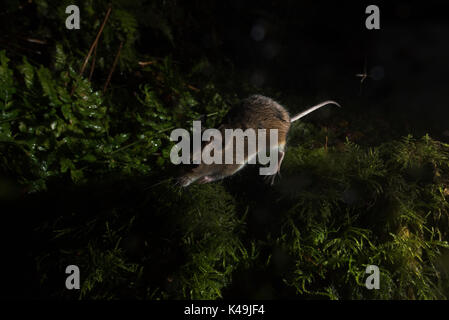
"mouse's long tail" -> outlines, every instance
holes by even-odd
[[[328,100],[314,106],[298,114],[291,118],[291,122],[293,122],[300,119],[301,118],[314,111],[326,105],[331,104],[338,105],[336,106],[341,107],[337,102],[330,100]]]

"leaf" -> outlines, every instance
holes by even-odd
[[[60,102],[58,98],[56,93],[55,84],[52,76],[49,70],[41,66],[37,72],[40,84],[41,84],[44,94],[44,95],[48,96],[50,100],[50,104],[54,106],[60,104]]]
[[[84,177],[83,171],[80,169],[71,169],[71,177],[74,182],[77,183],[82,181]]]
[[[56,46],[55,53],[55,69],[58,70],[58,71],[63,69],[64,68],[66,64],[67,58],[66,54],[64,53],[62,44],[58,43]]]
[[[18,68],[20,72],[24,77],[25,84],[28,89],[32,88],[34,81],[34,69],[32,65],[27,61],[26,57],[23,57],[23,64],[18,67]]]
[[[6,55],[5,50],[1,50],[0,53],[0,109],[6,109],[11,106],[11,102],[13,95],[16,91],[14,84],[13,71],[10,69],[8,67],[9,58]]]
[[[65,119],[71,121],[73,117],[72,108],[70,104],[63,104],[61,108],[62,113]]]
[[[88,162],[94,162],[98,159],[92,154],[87,154],[80,159]]]
[[[68,171],[66,170],[71,170],[75,169],[75,167],[73,163],[70,159],[64,158],[63,157],[60,161],[61,172],[64,173]]]

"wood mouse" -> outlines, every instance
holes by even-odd
[[[328,100],[314,106],[292,117],[291,118],[287,110],[271,98],[260,95],[252,95],[242,101],[241,105],[231,109],[218,129],[224,138],[224,129],[240,129],[245,130],[251,128],[257,132],[260,129],[266,129],[266,136],[270,136],[270,130],[277,129],[278,133],[277,143],[270,145],[270,151],[277,151],[278,155],[277,168],[274,174],[268,176],[273,185],[275,175],[279,173],[282,161],[284,157],[287,137],[291,124],[308,114],[328,104],[340,105],[334,101]],[[231,176],[241,169],[247,164],[249,160],[259,155],[261,151],[258,144],[256,153],[248,154],[248,146],[247,139],[245,139],[244,158],[244,163],[238,163],[235,161],[231,164],[225,164],[224,160],[221,164],[212,163],[212,164],[201,163],[178,178],[177,183],[184,188],[193,183],[207,183],[215,181]],[[212,140],[212,139],[201,147],[202,151]]]

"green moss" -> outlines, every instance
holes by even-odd
[[[105,1],[86,1],[82,6],[82,34],[54,27],[65,18],[64,1],[38,1],[33,16],[24,18],[24,26],[30,26],[34,17],[43,19],[36,33],[44,39],[56,39],[47,46],[51,62],[44,61],[9,50],[0,52],[0,178],[7,177],[17,183],[21,201],[33,209],[26,216],[34,230],[33,256],[38,277],[36,296],[69,299],[212,299],[240,297],[355,299],[436,299],[449,297],[448,203],[449,187],[449,146],[426,136],[419,139],[408,136],[400,140],[382,141],[371,147],[340,140],[347,125],[324,129],[310,123],[294,123],[289,138],[289,145],[279,178],[274,187],[267,186],[249,169],[221,182],[178,189],[173,179],[178,173],[168,160],[172,143],[168,137],[172,128],[190,128],[192,120],[203,117],[206,127],[215,127],[237,100],[235,91],[246,95],[255,92],[253,87],[239,80],[235,70],[204,57],[187,58],[181,63],[165,51],[154,48],[157,53],[139,52],[139,41],[143,29],[183,58],[182,37],[184,26],[178,21],[189,21],[189,10],[184,11],[174,1],[112,2],[113,12],[99,43],[93,77],[79,74],[79,69],[103,19],[109,3]],[[70,263],[80,266],[82,289],[75,293],[63,289],[64,269]],[[364,286],[366,265],[377,264],[381,270],[380,290],[367,290]],[[100,91],[111,68],[115,51],[123,40],[124,46],[115,75],[106,93]],[[12,194],[8,184],[0,180],[0,199]],[[16,2],[8,1],[12,14],[21,14]],[[142,67],[137,61],[150,62]]]
[[[448,247],[447,236],[448,204],[443,190],[447,189],[448,157],[449,147],[426,136],[419,140],[408,137],[401,141],[388,143],[373,149],[363,149],[349,142],[342,150],[330,149],[306,150],[300,147],[291,148],[285,161],[284,174],[289,177],[277,187],[283,200],[288,202],[282,237],[277,238],[277,245],[284,247],[291,256],[296,266],[293,273],[286,275],[287,283],[295,287],[299,295],[324,295],[334,299],[374,298],[379,299],[402,299],[413,298],[428,299],[445,297],[447,293],[438,289],[447,286],[447,277],[441,277],[443,270],[436,267],[441,253]],[[364,285],[365,269],[368,264],[380,265],[382,290],[367,291]]]

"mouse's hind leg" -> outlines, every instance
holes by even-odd
[[[274,184],[275,177],[278,175],[280,176],[280,170],[282,162],[284,158],[285,153],[283,150],[283,148],[279,148],[278,153],[278,164],[276,172],[272,175],[266,176],[267,181],[272,185]]]
[[[285,152],[280,150],[278,154],[278,160],[279,158],[278,163],[277,174],[281,175],[280,174],[280,171],[281,165],[285,155]]]

